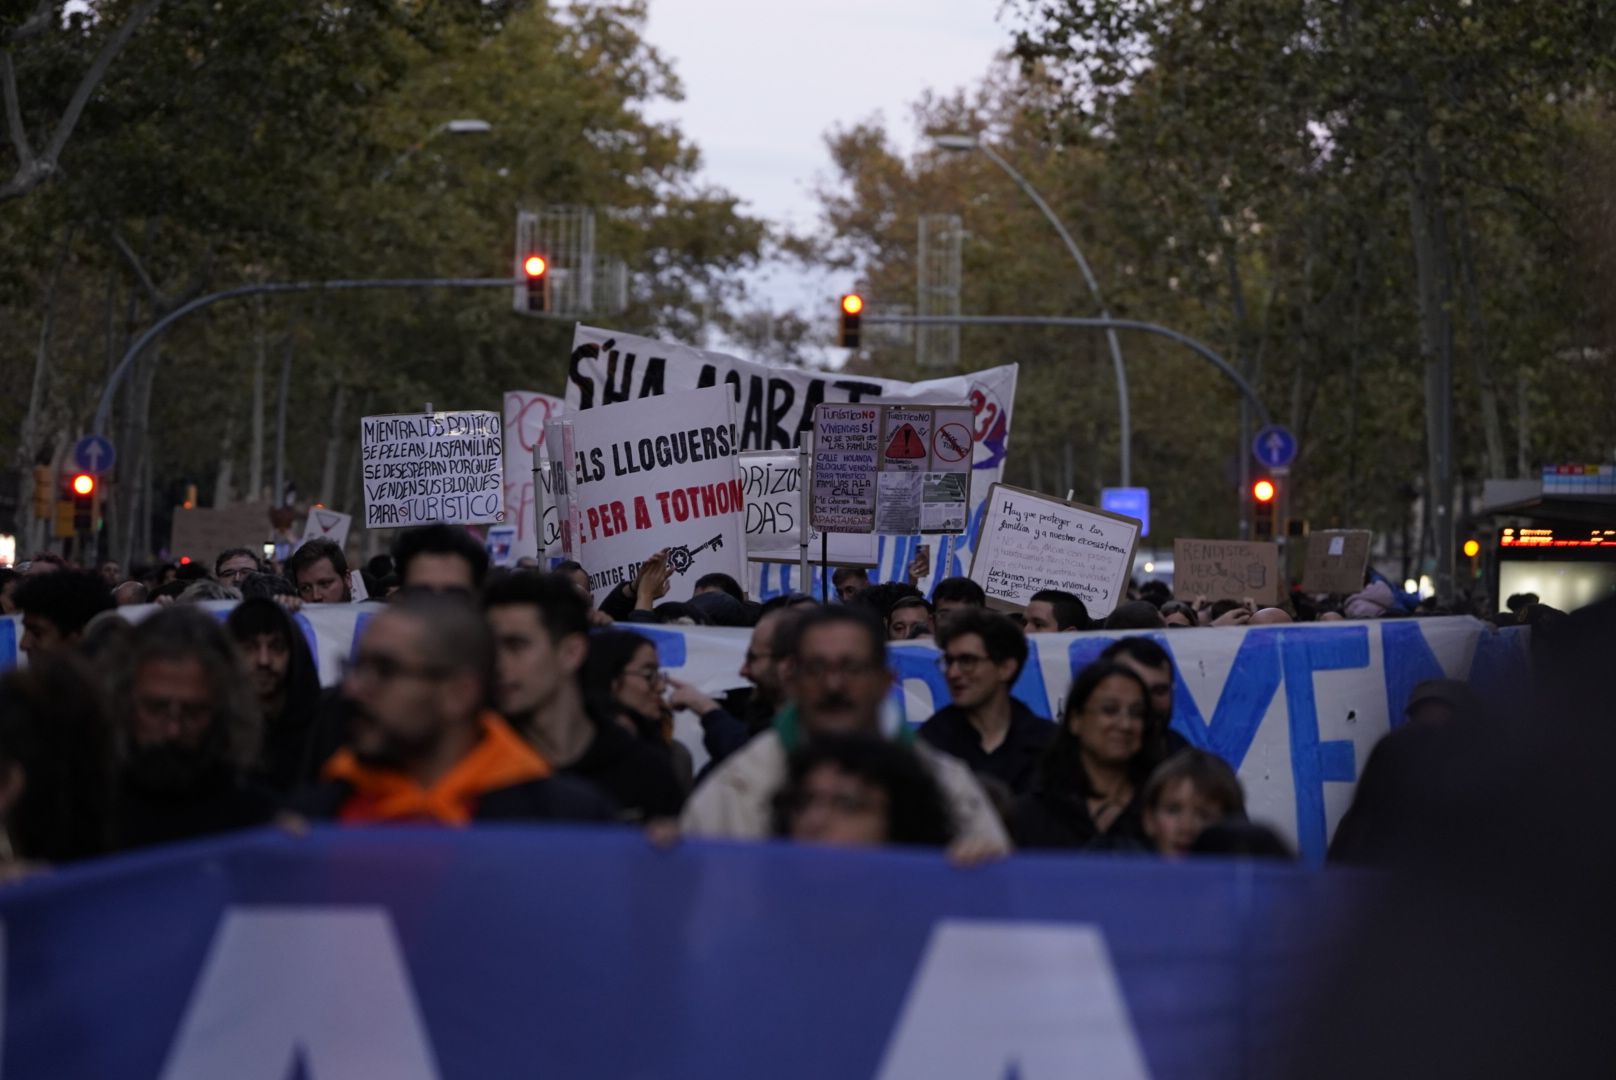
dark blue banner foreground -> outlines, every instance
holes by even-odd
[[[635,833],[570,829],[390,830],[263,833],[62,870],[0,889],[5,991],[0,1074],[8,1079],[304,1080],[535,1077],[1018,1077],[1235,1077],[1266,1073],[1281,1061],[1303,987],[1319,975],[1322,950],[1360,879],[1272,864],[1030,856],[964,871],[928,854],[828,851],[778,845],[688,844],[657,852]]]

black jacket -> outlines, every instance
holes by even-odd
[[[269,822],[277,809],[276,795],[262,788],[246,784],[222,767],[185,792],[159,792],[147,790],[126,780],[120,786],[117,823],[117,847],[124,849],[181,841],[229,831],[254,828]]]
[[[1003,741],[991,754],[983,751],[979,732],[970,722],[964,709],[951,705],[939,710],[919,728],[918,736],[933,747],[960,760],[975,772],[996,778],[1018,795],[1028,792],[1033,786],[1042,755],[1056,734],[1056,724],[1038,716],[1016,698],[1012,697],[1010,726]]]
[[[588,782],[616,801],[626,821],[677,816],[684,802],[684,792],[676,777],[668,755],[647,744],[609,718],[593,718],[596,733],[582,756],[561,772]]]
[[[1088,811],[1086,795],[1079,791],[1057,793],[1040,790],[1018,798],[1013,806],[1009,824],[1012,837],[1017,848],[1034,849],[1060,849],[1083,848],[1094,850],[1129,851],[1150,850],[1150,845],[1143,829],[1141,800],[1139,794],[1103,834],[1098,831]]]

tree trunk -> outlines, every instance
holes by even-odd
[[[251,440],[248,471],[247,502],[255,501],[262,497],[263,487],[265,376],[267,347],[263,300],[261,296],[255,298],[256,320],[256,336],[253,366],[250,428]]]
[[[1467,203],[1461,198],[1459,248],[1463,286],[1468,301],[1467,310],[1471,341],[1470,353],[1473,375],[1477,384],[1485,445],[1488,477],[1503,478],[1506,470],[1498,402],[1492,379],[1492,359],[1475,261],[1471,221]]]
[[[1451,408],[1452,404],[1452,328],[1449,303],[1452,293],[1451,265],[1447,255],[1447,226],[1441,200],[1440,162],[1421,123],[1409,177],[1411,231],[1416,267],[1418,309],[1420,314],[1420,352],[1424,361],[1429,481],[1427,488],[1427,508],[1436,567],[1435,584],[1439,597],[1451,601],[1454,587]]]
[[[44,531],[34,527],[32,498],[23,496],[33,490],[33,469],[40,455],[38,431],[43,426],[46,390],[50,373],[49,357],[54,327],[54,302],[62,271],[77,226],[70,225],[66,230],[47,283],[28,406],[21,429],[16,460],[18,474],[18,531],[34,548],[45,541]]]
[[[342,428],[347,391],[346,385],[339,382],[335,392],[321,478],[316,500],[330,507],[335,506],[335,487],[337,467],[343,441]],[[352,507],[340,507],[344,512],[353,513]]]

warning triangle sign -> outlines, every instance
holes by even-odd
[[[328,533],[337,527],[341,522],[344,515],[336,513],[328,513],[316,511],[316,516],[322,531]]]
[[[924,443],[912,425],[904,422],[895,432],[884,454],[888,459],[907,460],[926,458],[927,453]]]

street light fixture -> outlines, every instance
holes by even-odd
[[[980,152],[1009,176],[1038,208],[1062,240],[1078,267],[1102,318],[1111,318],[1096,278],[1075,240],[1054,211],[1031,184],[1001,156],[976,136],[963,133],[943,133],[932,136],[933,145],[941,149],[956,152]],[[1118,338],[1114,330],[1108,329],[1106,333],[1113,363],[1118,395],[1120,439],[1120,487],[1131,487],[1131,417],[1125,368]]]
[[[413,156],[425,147],[427,143],[441,134],[471,135],[492,133],[493,125],[485,120],[474,118],[457,118],[441,123],[424,137],[406,149],[385,169],[377,176],[376,183],[381,183],[386,181]]]

